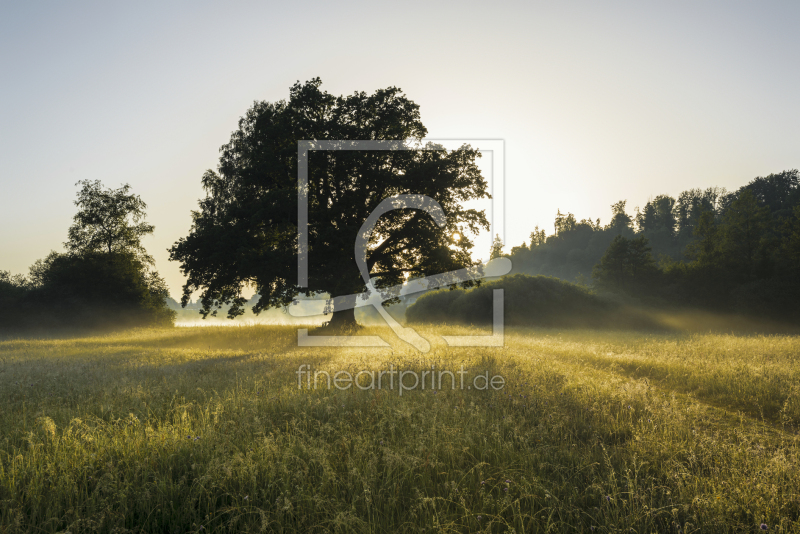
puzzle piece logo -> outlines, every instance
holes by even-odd
[[[366,259],[368,240],[379,218],[391,210],[412,208],[427,212],[440,227],[446,224],[445,214],[438,202],[428,196],[419,194],[407,194],[386,198],[370,215],[359,230],[355,244],[355,259],[368,291],[362,294],[339,296],[332,299],[305,301],[302,308],[291,306],[288,311],[294,316],[311,316],[323,314],[333,309],[340,310],[364,306],[373,306],[399,338],[423,352],[430,351],[430,343],[411,328],[402,327],[383,307],[384,298],[375,289],[370,277]],[[298,141],[298,287],[308,287],[308,151],[313,150],[420,150],[408,146],[401,141]],[[511,262],[506,258],[498,258],[484,265],[430,276],[415,281],[413,288],[406,287],[405,294],[437,288],[461,282],[506,274],[511,270]],[[490,152],[492,156],[492,233],[503,236],[503,141],[479,141],[479,147],[492,146],[489,150],[481,148],[481,153]],[[493,291],[493,334],[488,336],[442,336],[450,346],[503,346],[503,309],[504,297],[502,288]],[[298,346],[383,347],[389,347],[388,343],[378,336],[308,336],[308,329],[298,329]],[[383,291],[392,295],[400,294],[402,286],[396,286]],[[441,148],[425,148],[429,150],[441,150]]]

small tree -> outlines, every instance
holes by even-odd
[[[609,223],[604,229],[614,232],[619,235],[633,236],[633,224],[632,219],[626,212],[626,200],[621,200],[611,206],[612,212],[612,217]]]
[[[540,230],[537,224],[534,230],[530,235],[530,243],[531,241],[530,248],[532,249],[538,246],[545,244],[546,240],[546,234],[544,229]]]
[[[571,213],[566,214],[562,214],[559,209],[554,223],[555,231],[555,236],[560,236],[561,234],[569,232],[575,229],[577,222],[574,215]]]
[[[64,244],[69,252],[80,255],[97,252],[133,254],[145,263],[152,265],[154,260],[146,252],[141,243],[141,238],[154,232],[154,226],[145,222],[147,204],[139,196],[130,193],[130,185],[126,184],[117,189],[103,189],[101,182],[84,180],[76,183],[82,187],[74,204],[80,209],[73,218],[74,223],[68,230],[69,240]]]
[[[498,233],[493,240],[490,251],[490,260],[497,259],[495,258],[500,258],[503,254],[504,244]]]
[[[647,284],[652,283],[659,272],[658,268],[653,258],[646,238],[642,236],[633,239],[629,239],[617,234],[598,264],[594,266],[592,276],[598,288],[633,295],[647,290]]]

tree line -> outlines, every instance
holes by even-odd
[[[598,291],[661,306],[690,306],[722,311],[762,315],[777,319],[797,321],[800,317],[800,177],[797,170],[789,170],[755,179],[732,193],[720,188],[687,190],[677,197],[660,194],[631,216],[626,211],[626,201],[613,204],[610,224],[602,226],[599,220],[577,220],[573,214],[557,212],[554,234],[548,236],[537,227],[531,234],[530,242],[512,248],[509,254],[516,273],[553,276],[585,285],[591,285]]]
[[[191,230],[168,250],[187,278],[180,303],[185,307],[198,294],[202,317],[222,311],[231,319],[245,312],[244,288],[255,287],[258,295],[247,307],[254,312],[291,305],[299,295],[342,297],[334,303],[331,325],[341,329],[355,328],[354,299],[370,285],[391,304],[400,301],[395,289],[406,280],[475,266],[472,236],[490,226],[484,212],[463,207],[467,201],[488,197],[488,186],[477,165],[480,147],[463,146],[452,151],[423,141],[427,133],[417,105],[396,87],[338,97],[322,91],[320,78],[291,86],[288,100],[253,103],[222,148],[217,171],[209,170],[200,178],[206,194],[193,213]],[[553,236],[536,227],[527,243],[509,251],[516,273],[553,276],[607,293],[664,306],[696,306],[798,319],[800,249],[800,196],[797,169],[756,179],[733,193],[717,188],[685,191],[677,199],[661,194],[630,217],[624,200],[615,204],[609,225],[557,212]],[[175,312],[169,308],[167,289],[140,241],[154,230],[145,220],[145,203],[126,186],[105,190],[100,182],[83,181],[75,203],[78,208],[63,253],[54,252],[34,264],[26,276],[0,271],[0,325],[73,326],[172,324]],[[530,294],[570,295],[571,303],[584,302],[585,295],[559,284],[516,282]],[[391,206],[372,226],[365,229],[367,218],[380,206]],[[400,197],[427,201],[428,210],[395,202]],[[380,149],[359,150],[354,143],[390,141]],[[305,221],[299,220],[298,189],[305,200]],[[298,273],[298,255],[307,257],[305,277]],[[502,255],[503,243],[494,240],[491,257]],[[334,140],[334,149],[311,140]],[[298,176],[302,169],[307,183],[299,189]],[[298,150],[302,139],[311,148]],[[354,251],[357,236],[363,246]]]
[[[97,328],[135,326],[159,326],[172,325],[176,313],[167,306],[168,291],[166,284],[154,268],[154,261],[141,244],[141,238],[152,233],[155,228],[145,221],[146,204],[125,185],[117,189],[104,189],[100,181],[81,181],[75,204],[78,210],[68,231],[68,239],[64,244],[65,252],[52,252],[32,265],[27,275],[13,275],[7,271],[0,271],[0,328],[12,329],[27,328],[47,329],[58,328]]]

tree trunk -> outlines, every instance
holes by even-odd
[[[351,308],[346,310],[334,311],[328,327],[332,329],[346,331],[354,330],[358,328],[358,324],[356,321],[354,312],[355,310]]]
[[[354,308],[355,300],[354,296],[338,307],[338,311],[335,307],[328,328],[339,331],[353,331],[358,330],[359,326],[355,318],[355,310]]]

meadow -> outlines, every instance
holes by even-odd
[[[295,326],[251,326],[136,330],[98,336],[0,340],[0,532],[166,532],[366,532],[671,532],[800,532],[800,337],[783,335],[677,334],[590,330],[506,329],[505,348],[447,348],[437,334],[474,334],[466,327],[419,328],[434,346],[428,354],[417,353],[384,328],[368,328],[393,344],[391,348],[298,348]],[[416,372],[466,369],[465,389],[447,377],[433,389],[375,388],[366,372],[358,376],[360,388],[312,387],[296,373],[302,364],[313,371],[412,370]],[[484,372],[504,378],[503,389],[468,387]]]

